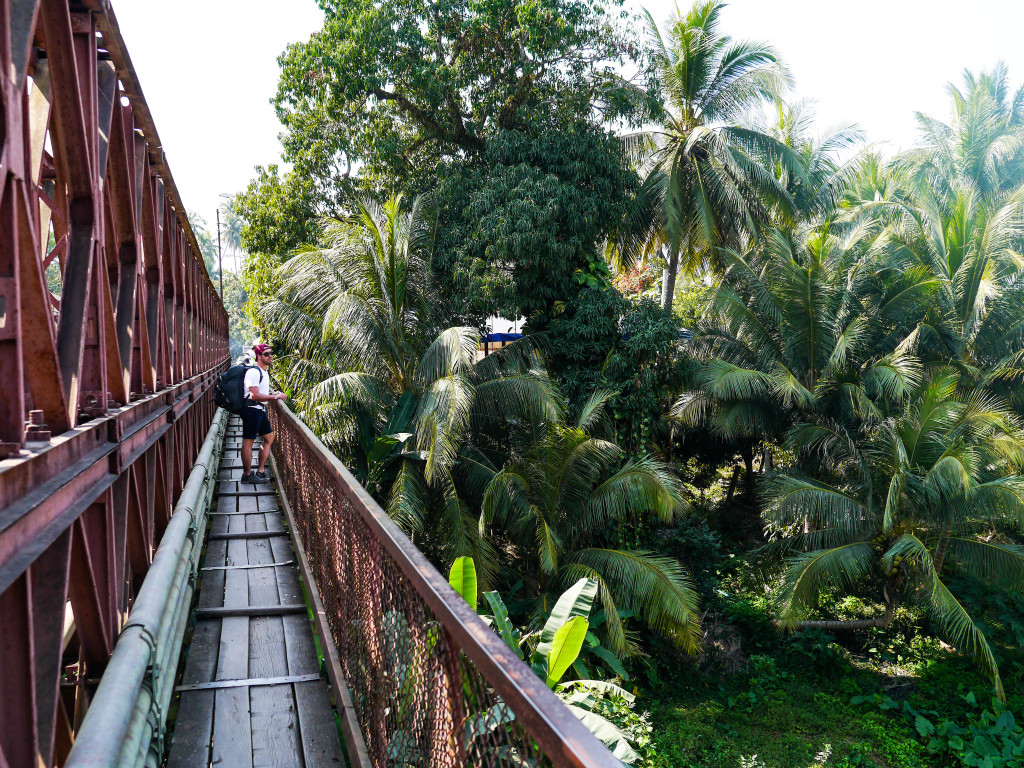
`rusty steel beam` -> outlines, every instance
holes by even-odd
[[[115,18],[107,0],[0,0],[0,618],[0,766],[63,765],[120,630],[214,414],[211,384],[228,360],[228,318],[209,278]]]

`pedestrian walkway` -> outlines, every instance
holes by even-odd
[[[211,515],[194,631],[180,687],[180,701],[167,763],[168,768],[193,768],[212,765],[221,768],[299,767],[343,766],[345,762],[326,682],[321,677],[295,558],[278,504],[274,484],[241,484],[241,420],[233,416],[230,420],[220,467],[216,508]]]

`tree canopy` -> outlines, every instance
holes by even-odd
[[[431,171],[438,160],[483,153],[491,137],[504,131],[526,131],[571,126],[595,110],[607,121],[631,114],[652,94],[623,81],[618,69],[640,61],[643,50],[623,33],[620,23],[625,17],[621,0],[598,4],[584,0],[518,0],[499,2],[400,0],[384,4],[368,4],[359,0],[322,0],[327,22],[308,42],[291,45],[280,59],[282,75],[275,105],[284,127],[285,158],[320,176],[345,177],[361,166],[361,174],[388,187]]]

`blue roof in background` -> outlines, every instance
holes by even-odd
[[[489,333],[484,337],[486,342],[510,342],[522,338],[524,334],[518,333]]]

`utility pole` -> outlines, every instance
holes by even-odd
[[[220,210],[219,205],[216,211],[218,241],[218,262],[220,291],[220,295],[222,303],[224,298],[223,289],[223,271],[222,264],[221,241]]]

